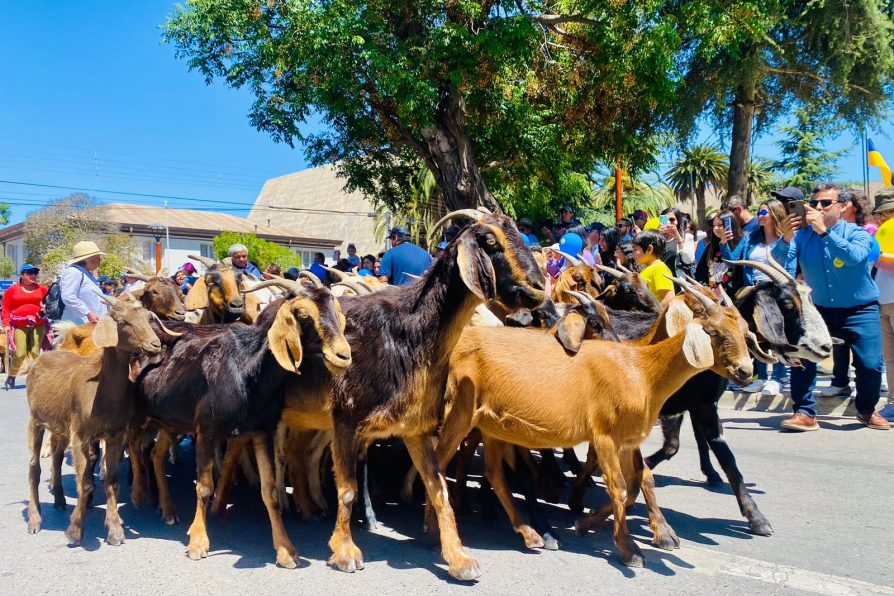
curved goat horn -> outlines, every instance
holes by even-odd
[[[182,333],[173,331],[167,328],[157,314],[151,311],[148,311],[151,317],[154,318],[161,328],[166,334],[174,337],[178,337],[182,336]]]
[[[617,279],[624,279],[624,273],[617,269],[597,263],[595,266],[598,270],[607,273],[611,275]]]
[[[307,279],[316,287],[319,288],[323,286],[322,281],[315,274],[308,270],[300,270],[297,277]]]
[[[217,261],[203,256],[191,255],[187,255],[187,258],[201,263],[207,267],[210,267],[218,263]]]
[[[333,267],[324,266],[323,268],[332,275],[340,282],[342,282],[348,278],[348,274],[338,269],[332,268]]]
[[[429,241],[443,224],[452,219],[464,218],[474,222],[478,221],[484,217],[486,213],[473,209],[461,209],[447,214],[434,224],[430,230],[428,236]]]
[[[796,281],[787,270],[772,257],[771,251],[768,250],[766,254],[767,254],[767,260],[769,264],[783,274],[787,278],[792,281]]]
[[[791,279],[787,272],[784,274],[774,267],[766,263],[749,260],[728,260],[727,263],[735,265],[749,266],[762,272],[766,275],[773,281],[779,284],[787,284]]]
[[[584,293],[572,290],[564,290],[564,294],[565,293],[573,297],[583,306],[592,305],[594,302],[593,298],[588,295]]]
[[[731,307],[736,307],[733,301],[726,291],[722,284],[718,284],[719,289],[721,296],[721,302],[724,306]]]
[[[283,278],[277,278],[263,281],[248,289],[239,290],[243,294],[254,292],[267,287],[276,286],[287,290],[297,295],[304,289],[302,285],[296,281]]]
[[[664,275],[669,279],[680,285],[683,289],[697,298],[706,308],[710,309],[717,306],[715,302],[706,296],[692,284],[689,281],[673,276]]]
[[[124,269],[123,275],[127,277],[131,277],[142,281],[147,282],[151,279],[151,277],[132,269]]]
[[[628,274],[633,274],[634,272],[623,265],[619,263],[618,264],[618,269],[622,271],[623,273]]]
[[[768,364],[777,362],[777,359],[771,351],[766,351],[761,348],[757,337],[755,333],[749,330],[745,333],[746,339],[746,344],[753,355],[760,361]]]
[[[493,214],[493,212],[486,207],[484,206],[480,206],[476,208],[479,211],[486,214]]]
[[[575,257],[574,257],[567,253],[560,251],[556,251],[570,262],[572,266],[579,266],[581,263],[581,261]]]
[[[100,298],[109,304],[113,306],[119,302],[119,299],[111,295],[107,295],[100,292],[95,292]]]
[[[359,296],[367,295],[373,292],[370,289],[364,286],[349,278],[345,278],[333,285],[338,285],[349,288],[355,292]]]

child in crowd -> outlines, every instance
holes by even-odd
[[[645,281],[653,295],[661,302],[662,306],[670,302],[674,296],[674,286],[672,281],[667,277],[673,274],[661,258],[665,251],[665,240],[661,235],[650,230],[641,233],[632,240],[633,250],[633,256],[640,268],[639,276]]]

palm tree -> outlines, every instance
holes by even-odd
[[[378,205],[375,210],[374,223],[374,236],[378,244],[383,243],[389,228],[398,225],[405,225],[410,231],[412,241],[420,246],[427,247],[427,232],[437,221],[443,211],[442,202],[437,199],[437,185],[433,175],[428,168],[423,166],[410,182],[409,191],[409,199],[407,203],[394,210],[383,204]]]
[[[695,145],[683,150],[683,155],[675,161],[673,166],[666,174],[675,195],[681,200],[689,200],[694,193],[696,200],[696,210],[699,223],[705,218],[705,196],[708,188],[715,188],[719,193],[726,183],[729,169],[727,157],[716,145]]]
[[[638,173],[632,173],[622,168],[622,188],[624,213],[629,214],[636,210],[643,210],[651,216],[656,215],[665,208],[675,205],[675,200],[670,187],[660,181],[656,175],[650,178]],[[615,180],[614,169],[610,169],[602,175],[594,178],[604,180],[593,193],[592,202],[592,211],[585,214],[590,216],[593,220],[608,224],[615,224]]]
[[[770,160],[765,158],[755,158],[749,166],[748,179],[748,189],[747,204],[752,205],[760,197],[768,195],[770,191],[774,190],[779,186],[780,178],[773,170],[774,163]]]

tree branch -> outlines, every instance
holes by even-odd
[[[598,21],[579,15],[564,15],[544,14],[530,15],[530,17],[533,21],[552,29],[561,24],[570,23],[596,26],[600,24]]]

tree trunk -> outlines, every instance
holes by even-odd
[[[706,193],[706,189],[704,185],[698,185],[696,188],[696,214],[698,222],[698,225],[696,229],[701,229],[705,221],[706,207],[705,197]]]
[[[747,200],[748,196],[748,173],[750,158],[751,141],[755,110],[756,86],[752,84],[746,84],[737,88],[733,109],[733,121],[732,140],[729,161],[729,171],[727,193],[727,197],[735,195]]]
[[[429,154],[426,160],[432,168],[435,179],[443,194],[444,202],[449,210],[453,210],[483,206],[494,212],[501,212],[499,205],[485,185],[473,153],[472,145],[465,126],[463,100],[458,92],[451,90],[443,93],[432,124],[422,130],[422,135],[426,143]]]

